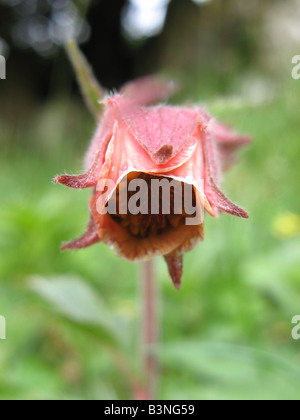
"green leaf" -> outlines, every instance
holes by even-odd
[[[88,108],[95,118],[97,121],[102,113],[103,109],[103,105],[102,101],[104,96],[104,91],[99,84],[94,75],[91,67],[85,57],[82,53],[74,40],[70,40],[66,45],[66,49],[69,57],[74,69],[77,79],[79,85],[81,89],[82,94],[84,98]]]
[[[298,238],[282,243],[270,252],[258,256],[249,261],[244,262],[243,277],[247,283],[261,291],[273,302],[279,304],[285,315],[285,320],[292,315],[299,313],[299,294],[300,256],[300,242]]]
[[[276,355],[271,353],[252,348],[222,343],[178,342],[162,346],[157,351],[164,366],[174,370],[181,384],[180,389],[169,387],[172,398],[183,398],[187,397],[184,393],[185,385],[181,382],[185,381],[190,385],[186,385],[190,391],[192,385],[196,387],[199,399],[279,399],[299,398],[300,371],[298,367],[285,358]],[[171,398],[167,393],[166,398]]]
[[[31,279],[30,284],[30,288],[52,305],[59,314],[76,325],[84,327],[85,331],[93,333],[94,336],[101,337],[106,342],[110,344],[122,344],[122,335],[120,329],[121,322],[112,317],[104,303],[93,289],[81,279],[72,277],[55,277],[48,279],[36,276]]]

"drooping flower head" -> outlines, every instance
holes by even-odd
[[[226,126],[213,119],[206,111],[199,107],[159,105],[152,104],[164,100],[172,91],[174,86],[156,78],[144,78],[128,84],[117,94],[107,97],[104,102],[104,111],[85,158],[86,173],[76,176],[64,175],[56,177],[54,182],[78,189],[91,188],[92,192],[89,203],[90,219],[86,232],[80,237],[62,246],[63,250],[84,248],[99,242],[103,242],[112,247],[119,256],[131,261],[147,260],[157,256],[164,256],[169,269],[169,273],[176,288],[180,288],[183,263],[183,254],[193,248],[204,238],[203,219],[203,209],[216,218],[221,211],[243,218],[249,217],[246,212],[228,199],[219,188],[222,171],[231,161],[237,148],[246,144],[250,141],[249,137],[236,134]]]

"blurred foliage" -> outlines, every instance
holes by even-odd
[[[210,112],[242,132],[251,134],[254,140],[224,179],[224,187],[230,197],[249,210],[250,220],[244,221],[225,215],[216,220],[206,215],[206,240],[186,256],[183,287],[179,294],[171,285],[163,259],[157,259],[157,272],[161,295],[161,345],[155,350],[162,363],[158,399],[300,399],[300,346],[291,338],[292,318],[300,312],[300,200],[299,196],[300,158],[299,82],[291,80],[290,69],[281,66],[279,80],[271,72],[266,75],[258,63],[262,48],[272,47],[263,33],[264,18],[270,4],[283,5],[280,1],[253,2],[217,1],[199,7],[190,1],[185,14],[181,12],[186,0],[172,0],[164,31],[159,36],[137,42],[126,40],[128,50],[120,48],[125,41],[119,30],[121,10],[126,2],[120,0],[114,13],[114,26],[108,18],[94,29],[97,12],[88,17],[96,40],[101,28],[109,35],[85,46],[91,62],[96,64],[96,74],[103,65],[103,79],[109,85],[137,74],[155,70],[178,77],[185,89],[173,101],[204,101]],[[52,185],[51,180],[57,173],[82,171],[82,157],[95,128],[92,119],[71,93],[71,82],[65,58],[58,56],[51,71],[43,73],[44,65],[37,59],[36,72],[29,73],[35,63],[24,51],[19,59],[12,58],[15,67],[14,74],[1,91],[0,182],[0,314],[7,319],[7,341],[0,341],[0,399],[123,399],[132,397],[131,388],[142,382],[139,352],[140,311],[137,295],[140,267],[117,258],[107,246],[100,244],[83,251],[60,253],[60,243],[81,234],[87,224],[89,191],[74,191]],[[43,103],[35,101],[34,88],[42,78],[47,78],[46,99]],[[288,50],[282,49],[280,54],[287,65],[291,62]],[[98,13],[107,2],[95,2]]]
[[[130,398],[131,394],[126,370],[120,375],[119,356],[139,381],[139,309],[137,299],[138,267],[117,258],[106,246],[101,244],[77,253],[59,253],[60,243],[81,233],[86,224],[88,191],[77,192],[51,185],[51,179],[59,170],[81,171],[81,157],[93,129],[92,120],[73,103],[57,101],[40,110],[34,124],[24,121],[15,126],[1,121],[3,130],[0,172],[1,204],[0,216],[1,276],[0,312],[7,317],[7,341],[0,341],[0,398],[45,399],[99,399]],[[300,151],[299,91],[294,83],[286,86],[278,97],[261,105],[243,104],[223,100],[211,101],[208,107],[212,113],[254,137],[254,144],[244,152],[240,161],[226,176],[225,187],[230,196],[248,209],[251,216],[247,222],[224,215],[216,220],[206,216],[206,241],[186,256],[183,290],[179,293],[172,289],[163,260],[157,260],[163,312],[161,324],[163,346],[157,350],[161,360],[160,398],[235,399],[290,399],[299,397],[299,343],[291,339],[291,318],[299,312],[300,277],[300,250],[299,231],[285,233],[284,227],[278,231],[272,227],[285,215],[299,216],[299,199],[297,181],[300,175],[299,161]]]

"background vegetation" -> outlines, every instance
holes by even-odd
[[[179,294],[171,285],[163,259],[156,261],[161,298],[160,309],[161,345],[156,349],[161,365],[158,399],[298,399],[300,394],[300,343],[291,339],[292,317],[300,312],[300,212],[299,208],[300,150],[300,82],[291,79],[291,58],[299,52],[296,47],[300,30],[290,31],[300,8],[293,1],[249,2],[242,0],[199,2],[174,0],[170,2],[162,33],[128,35],[124,21],[128,4],[117,0],[112,12],[111,1],[93,1],[87,11],[72,3],[89,29],[83,39],[83,47],[104,87],[111,88],[139,75],[155,71],[178,78],[183,88],[173,102],[196,101],[205,105],[212,114],[253,137],[253,144],[241,154],[239,162],[224,178],[224,188],[230,197],[250,211],[248,222],[225,215],[216,220],[206,215],[206,241],[186,256],[183,288]],[[36,14],[50,20],[52,12],[36,2],[37,7],[29,13],[22,1],[9,2],[1,0],[0,5],[0,39],[8,57],[8,80],[1,80],[0,139],[0,313],[7,319],[7,341],[0,341],[0,399],[120,399],[131,398],[127,368],[139,378],[139,266],[116,258],[109,248],[101,244],[79,252],[60,253],[60,243],[80,234],[85,226],[88,214],[87,204],[89,191],[73,191],[52,185],[51,180],[56,173],[81,171],[82,157],[94,129],[93,122],[80,99],[58,39],[44,50],[29,42],[26,46],[18,44],[13,29],[25,17],[33,22]],[[20,15],[21,5],[27,12]]]

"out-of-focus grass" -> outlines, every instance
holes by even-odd
[[[299,92],[293,92],[296,82],[279,99],[257,106],[245,105],[238,107],[211,105],[212,112],[238,129],[253,136],[253,144],[242,152],[240,161],[224,178],[224,188],[231,198],[249,210],[250,218],[247,222],[225,215],[216,220],[206,215],[206,241],[185,257],[184,285],[180,294],[172,287],[163,261],[158,259],[158,274],[161,291],[161,332],[162,344],[157,351],[162,363],[159,398],[234,399],[246,398],[298,399],[300,388],[300,344],[291,339],[292,317],[300,312],[300,237],[293,221],[299,216],[300,143]],[[114,328],[102,323],[101,313],[112,322],[124,325],[120,348],[138,376],[138,339],[139,311],[137,295],[138,283],[138,266],[119,259],[103,244],[76,253],[60,253],[60,243],[82,233],[88,217],[87,203],[89,192],[68,190],[51,184],[51,177],[62,172],[77,172],[81,170],[81,156],[93,131],[92,121],[74,106],[68,109],[62,101],[48,106],[29,124],[13,126],[4,124],[1,141],[0,174],[1,205],[0,210],[0,314],[7,317],[7,341],[0,341],[0,398],[93,399],[130,398],[127,381],[118,373],[111,356],[103,328]],[[98,299],[105,304],[105,311],[96,315],[97,323],[81,319],[85,304],[88,313]],[[63,293],[70,294],[70,307],[66,313],[60,309],[67,298]],[[87,288],[86,292],[77,294],[72,281]],[[88,304],[90,295],[95,294],[95,302]]]

